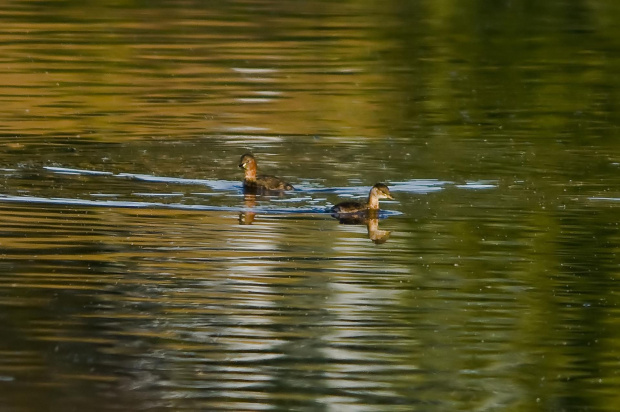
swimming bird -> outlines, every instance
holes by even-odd
[[[362,214],[375,213],[379,211],[379,199],[393,199],[392,195],[390,194],[388,186],[382,183],[376,183],[371,189],[368,198],[366,202],[347,201],[337,204],[331,208],[332,215],[336,217],[345,217],[348,215],[357,215]]]
[[[294,189],[292,185],[276,177],[267,175],[257,175],[257,163],[254,157],[251,153],[247,153],[240,157],[239,167],[243,169],[245,173],[243,183],[244,189],[250,191],[286,191]]]

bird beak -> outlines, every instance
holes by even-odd
[[[246,163],[241,163],[237,166],[239,166],[239,168],[244,168],[245,164]]]
[[[387,194],[387,199],[394,200],[394,198],[391,194]]]

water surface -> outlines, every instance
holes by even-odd
[[[271,1],[169,2],[30,2],[14,0],[0,6],[1,101],[5,113],[0,131],[0,399],[2,410],[287,410],[418,411],[477,410],[608,411],[619,410],[620,315],[618,304],[620,173],[619,6],[611,0],[526,2],[309,2],[291,4]],[[388,183],[396,200],[383,202],[380,220],[354,225],[341,224],[325,211],[340,200],[363,199],[376,182]],[[279,196],[246,196],[242,191],[239,156],[254,151],[262,171],[283,177],[297,189]]]

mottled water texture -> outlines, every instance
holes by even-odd
[[[620,3],[614,0],[486,1],[192,1],[13,1],[0,4],[0,59],[2,115],[0,143],[0,411],[288,410],[330,411],[620,411],[620,234],[618,226],[620,203]],[[364,199],[377,181],[388,185],[395,200],[381,200],[381,214],[356,224],[343,224],[329,214],[329,207],[341,201]],[[262,171],[285,178],[296,190],[279,194],[244,194],[238,160],[245,152],[254,152]]]

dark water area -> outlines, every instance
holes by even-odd
[[[226,1],[137,2],[117,0],[91,3],[10,1],[0,4],[0,97],[3,109],[0,141],[0,411],[278,410],[331,411],[615,411],[620,409],[620,111],[620,3],[611,0],[326,2]],[[377,181],[387,183],[395,200],[382,200],[379,217],[356,224],[342,224],[327,211],[339,201],[364,199]],[[279,175],[295,186],[295,191],[255,196],[244,193],[239,157],[253,151],[261,172]]]

